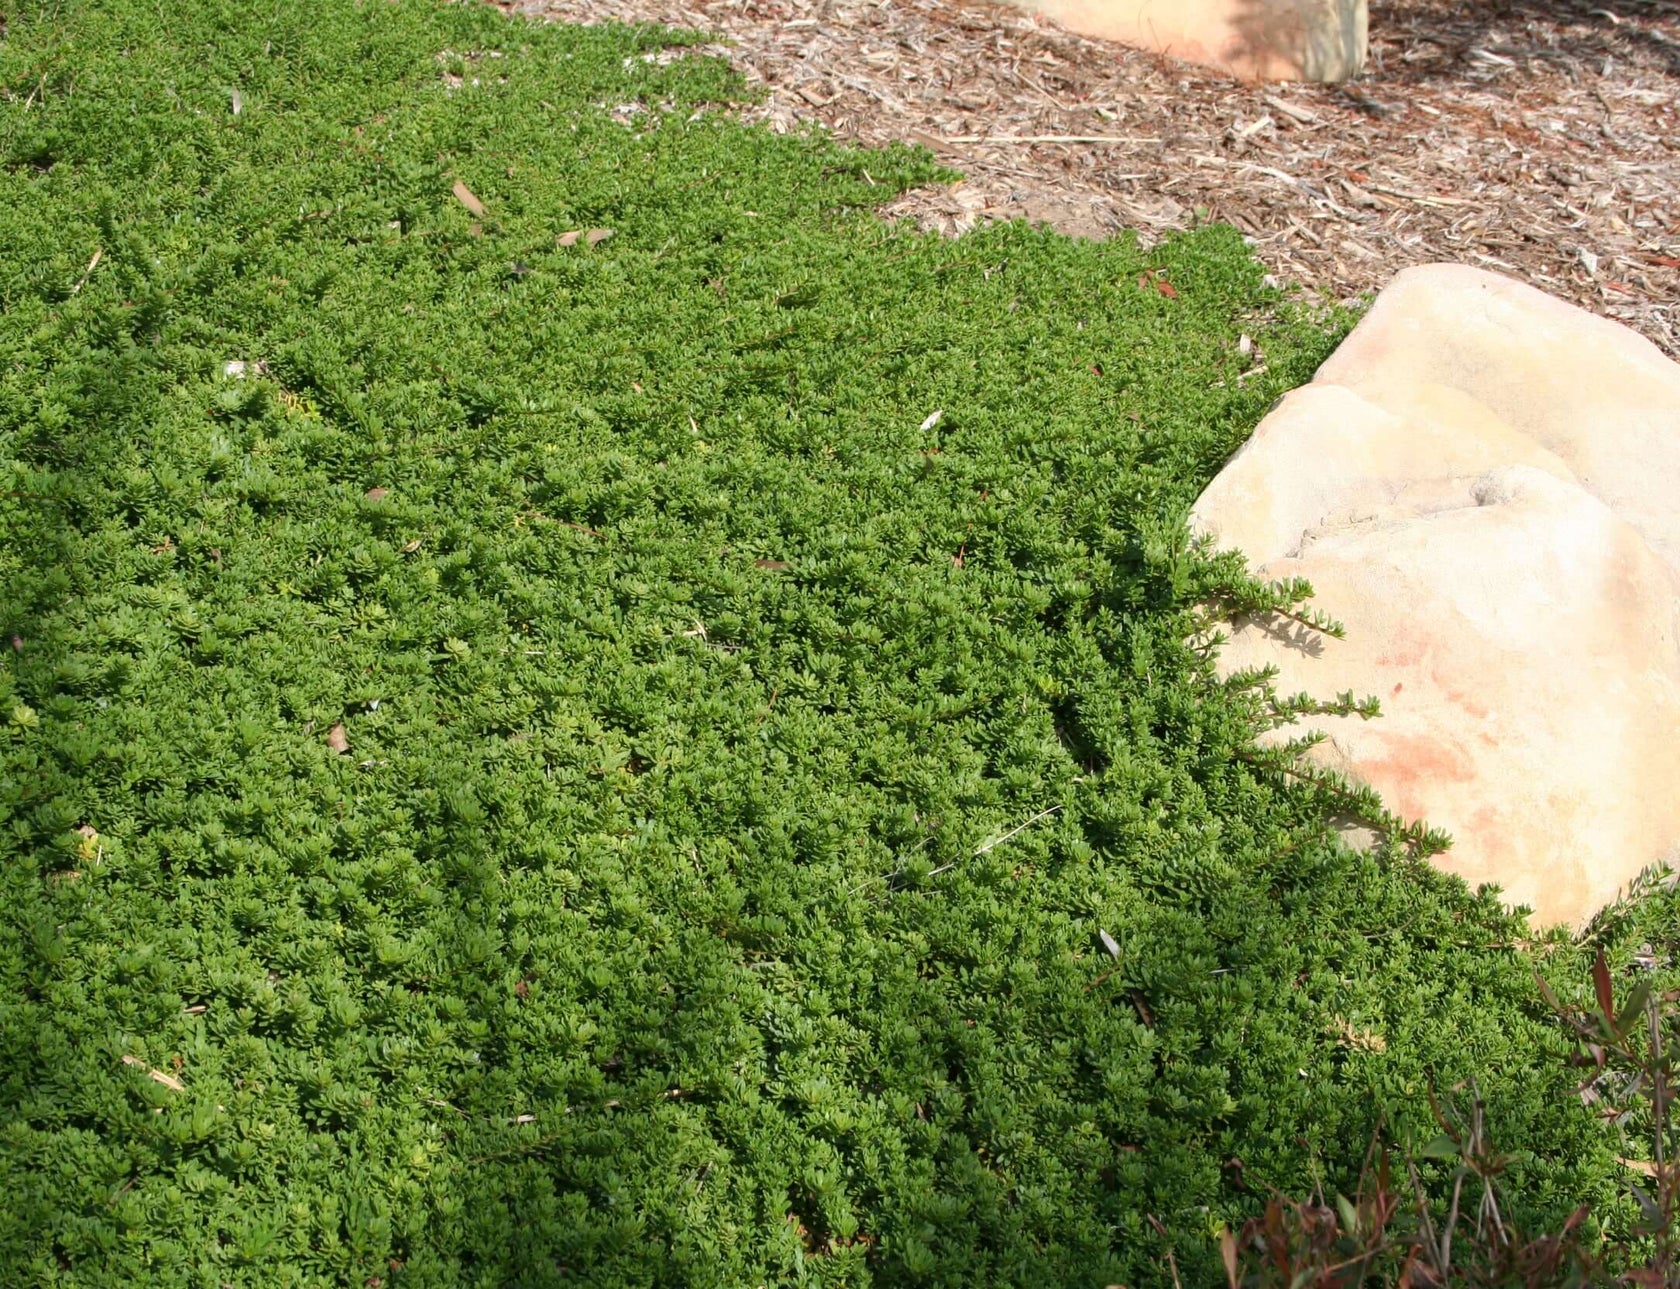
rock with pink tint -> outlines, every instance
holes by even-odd
[[[1274,622],[1236,622],[1220,664],[1227,671],[1276,664],[1281,693],[1377,695],[1381,718],[1314,718],[1329,739],[1314,755],[1379,791],[1394,812],[1449,830],[1456,843],[1437,863],[1475,885],[1493,882],[1541,923],[1584,924],[1647,866],[1680,858],[1680,369],[1638,335],[1503,277],[1458,266],[1431,266],[1402,272],[1310,384],[1285,398],[1201,496],[1192,515],[1194,527],[1243,552],[1263,579],[1303,577],[1315,587],[1314,606],[1345,623],[1347,640],[1322,639],[1310,653]]]

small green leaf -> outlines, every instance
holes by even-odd
[[[1341,1219],[1344,1231],[1348,1234],[1357,1236],[1359,1232],[1359,1216],[1353,1205],[1345,1196],[1338,1192],[1336,1196],[1336,1206]]]
[[[1651,984],[1649,980],[1640,980],[1634,987],[1616,1018],[1615,1027],[1617,1034],[1625,1038],[1639,1021],[1651,994]]]
[[[1448,1135],[1441,1133],[1418,1152],[1420,1157],[1445,1161],[1455,1161],[1461,1158],[1461,1151],[1457,1143]]]

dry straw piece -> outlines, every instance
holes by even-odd
[[[1372,0],[1370,70],[1351,85],[1248,85],[1204,68],[1074,34],[1021,9],[962,0],[500,0],[502,7],[573,22],[655,22],[716,32],[724,43],[705,46],[770,93],[742,114],[783,133],[819,121],[840,137],[875,146],[894,139],[922,142],[967,175],[965,183],[911,192],[883,209],[955,236],[985,219],[1024,217],[1090,238],[1132,228],[1147,242],[1206,218],[1240,227],[1273,274],[1344,300],[1380,288],[1403,266],[1446,259],[1496,269],[1629,325],[1680,357],[1680,12],[1664,0],[1533,0],[1470,6],[1443,0]]]

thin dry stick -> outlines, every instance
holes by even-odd
[[[1161,143],[1161,139],[1149,137],[1048,134],[1044,135],[981,135],[945,137],[942,141],[951,143],[988,144],[1017,143],[1071,143],[1137,145],[1157,145]]]
[[[1010,831],[982,845],[969,857],[974,858],[987,853],[1041,819],[1062,809],[1062,805],[1058,804],[1040,812]],[[890,881],[895,874],[871,876],[849,890],[846,894],[853,895],[877,881]],[[954,862],[934,869],[928,875],[929,879],[955,867]],[[926,838],[922,844],[926,844]]]
[[[1169,1242],[1165,1251],[1172,1283],[1175,1289],[1182,1289],[1182,1283],[1180,1279],[1173,1251]],[[1146,1219],[1163,1240],[1168,1240],[1167,1230],[1162,1222],[1153,1214],[1146,1214]]]
[[[1453,1233],[1457,1222],[1466,1171],[1462,1168],[1458,1171],[1455,1181],[1452,1200],[1443,1229],[1439,1251],[1440,1267],[1444,1274],[1450,1267]]]
[[[103,251],[102,246],[95,251],[81,278],[75,283],[71,290],[71,295],[78,293],[102,259]]]
[[[1673,1213],[1674,1179],[1669,1167],[1665,1149],[1669,1115],[1670,1097],[1661,1023],[1661,1010],[1654,991],[1647,999],[1647,1016],[1650,1047],[1651,1091],[1656,1187],[1661,1209],[1667,1219],[1658,1235],[1658,1261],[1667,1282],[1673,1283],[1674,1231]]]
[[[1003,842],[1008,840],[1039,820],[1062,809],[1062,805],[1057,804],[1042,811],[1030,818],[1022,824],[996,839],[983,845],[974,853],[975,857],[987,853]]]
[[[1664,1132],[1666,1126],[1669,1102],[1663,1058],[1660,1013],[1654,993],[1648,1000],[1647,1011],[1653,1069],[1652,1090],[1653,1119],[1659,1129],[1654,1138],[1656,1163],[1661,1177],[1666,1166]]]
[[[1059,804],[1043,810],[1015,828],[978,848],[970,858],[976,858],[990,851],[1024,830],[1041,819],[1060,810],[1063,807]],[[950,869],[955,866],[954,862],[940,867],[929,873],[930,878]]]

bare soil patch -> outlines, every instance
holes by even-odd
[[[1537,0],[1463,5],[1444,0],[1372,0],[1370,70],[1348,86],[1246,84],[1189,64],[1071,33],[1030,12],[974,0],[501,0],[502,7],[574,22],[655,22],[718,32],[720,52],[769,95],[744,113],[784,132],[814,121],[856,142],[920,141],[967,176],[963,183],[912,192],[883,208],[955,236],[982,219],[1024,217],[1085,237],[1131,228],[1147,240],[1204,219],[1235,223],[1278,277],[1345,299],[1382,287],[1400,267],[1445,259],[1498,269],[1631,326],[1680,357],[1680,4],[1666,0]]]

